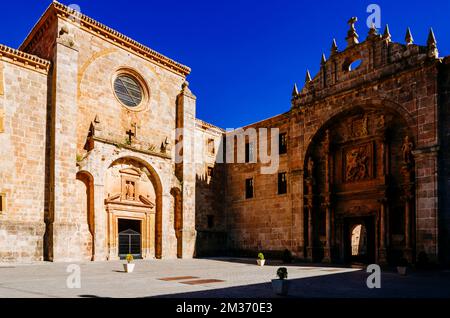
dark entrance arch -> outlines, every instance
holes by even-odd
[[[414,247],[413,243],[415,206],[414,195],[414,165],[412,151],[414,142],[412,134],[403,118],[391,109],[379,107],[354,107],[337,115],[322,126],[312,140],[305,157],[305,232],[305,241],[308,242],[306,254],[309,260],[328,262],[376,262],[382,264],[390,261],[395,262],[400,255],[411,261],[414,254]],[[365,233],[366,244],[364,253],[352,254],[352,232],[358,224]],[[395,227],[391,225],[399,220],[401,224]]]

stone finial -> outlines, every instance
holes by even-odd
[[[383,39],[388,41],[390,42],[392,38],[391,35],[390,30],[388,24],[386,24],[383,36]]]
[[[407,45],[412,45],[414,41],[410,28],[408,26],[406,36],[405,35],[405,40]]]
[[[305,79],[305,83],[308,84],[312,80],[309,70],[307,70]]]
[[[327,61],[325,54],[323,52],[321,60],[321,65],[325,65]]]
[[[195,97],[192,93],[189,87],[189,83],[188,81],[184,81],[182,85],[181,94],[187,95],[188,96]]]
[[[366,38],[371,39],[373,39],[377,37],[378,36],[378,32],[376,28],[375,23],[372,23],[368,33],[368,37]]]
[[[292,95],[293,98],[297,97],[299,94],[298,88],[295,82],[292,93]]]
[[[357,17],[352,17],[348,22],[350,29],[348,32],[346,40],[347,40],[347,46],[350,47],[354,45],[359,43],[359,36],[356,31],[355,24],[358,20]]]
[[[338,47],[335,39],[333,39],[332,44],[331,51],[331,55],[335,55],[334,54],[338,53]]]
[[[429,57],[436,58],[438,58],[439,54],[437,47],[437,43],[436,38],[434,34],[434,32],[432,28],[430,28],[430,29],[427,42],[428,52]]]

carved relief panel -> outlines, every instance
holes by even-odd
[[[345,148],[344,147],[342,159],[343,173],[343,182],[356,182],[364,180],[371,179],[374,177],[373,171],[374,155],[374,142],[370,142],[359,145]]]

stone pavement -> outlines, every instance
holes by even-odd
[[[69,264],[63,263],[43,263],[24,265],[0,264],[0,298],[37,298],[58,297],[67,298],[82,297],[86,298],[97,297],[131,298],[138,297],[167,297],[198,298],[209,297],[230,298],[275,297],[272,292],[270,282],[275,276],[276,270],[281,264],[269,261],[265,267],[257,267],[254,260],[221,258],[221,259],[169,260],[136,261],[136,271],[131,274],[123,273],[123,262],[81,263],[81,289],[68,289],[66,283],[69,275],[66,271]],[[351,297],[378,298],[427,298],[431,297],[450,298],[450,271],[430,272],[414,272],[404,278],[393,272],[382,272],[382,289],[372,290],[367,288],[366,281],[369,274],[360,269],[318,266],[303,264],[294,264],[287,266],[291,282],[290,297],[313,298],[347,298]]]

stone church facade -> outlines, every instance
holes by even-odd
[[[53,2],[18,50],[0,45],[0,135],[2,160],[0,166],[0,261],[92,261],[115,260],[131,252],[143,258],[187,258],[210,255],[242,255],[262,251],[275,255],[287,249],[300,259],[327,262],[387,262],[403,257],[413,262],[424,254],[432,261],[449,262],[450,201],[449,186],[450,157],[449,150],[450,59],[438,57],[436,41],[432,32],[426,46],[415,45],[409,31],[405,44],[393,43],[388,28],[382,36],[372,29],[361,44],[351,19],[346,50],[340,51],[334,43],[328,60],[323,56],[319,73],[312,79],[308,72],[304,88],[300,92],[294,87],[291,108],[288,112],[244,128],[278,128],[281,154],[279,172],[275,174],[261,174],[261,163],[222,163],[224,141],[230,133],[196,118],[196,99],[186,80],[190,69],[59,3]]]

